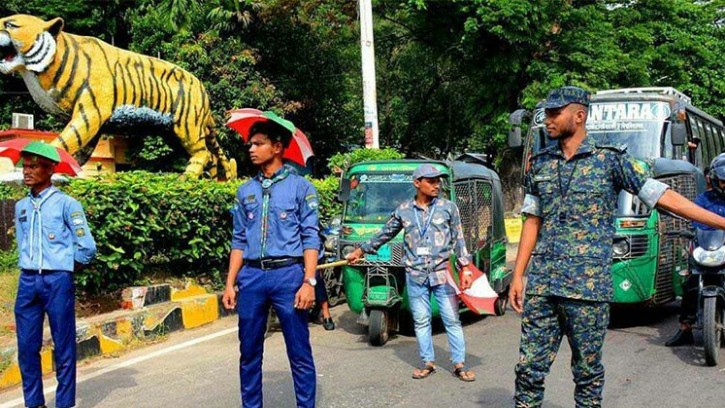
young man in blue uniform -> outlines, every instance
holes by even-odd
[[[681,304],[681,310],[679,319],[680,323],[680,329],[676,332],[674,336],[664,344],[668,347],[675,347],[685,345],[690,345],[694,343],[694,338],[692,332],[692,325],[696,322],[697,300],[698,294],[699,276],[691,274],[686,279],[684,286],[684,292]],[[719,156],[715,157],[711,163],[707,177],[708,184],[711,188],[696,197],[695,203],[701,207],[719,215],[725,216],[725,153],[721,153]],[[692,223],[696,228],[707,229],[713,229],[710,227],[700,223]]]
[[[464,335],[458,312],[458,299],[453,288],[447,282],[447,273],[451,255],[455,253],[457,262],[463,271],[461,278],[461,290],[467,289],[472,284],[472,274],[467,267],[470,263],[470,256],[466,247],[458,208],[454,202],[440,197],[441,178],[448,176],[431,164],[423,163],[413,172],[413,182],[417,192],[413,199],[403,202],[393,213],[382,229],[373,237],[346,257],[353,264],[365,253],[375,253],[384,244],[404,230],[404,243],[405,253],[403,261],[406,272],[406,287],[422,365],[413,371],[412,378],[424,379],[436,371],[431,328],[431,296],[435,296],[447,334],[454,368],[453,373],[462,381],[473,382],[476,374],[465,366],[465,344]]]
[[[725,218],[702,209],[656,180],[650,178],[643,164],[618,148],[599,145],[587,135],[585,126],[590,97],[588,91],[575,87],[564,87],[551,91],[545,103],[545,123],[548,133],[559,142],[533,156],[527,176],[526,193],[522,213],[526,215],[514,269],[514,275],[510,291],[510,299],[513,309],[523,314],[519,361],[516,367],[515,407],[541,407],[544,395],[544,381],[555,358],[563,335],[567,336],[572,352],[572,371],[574,376],[576,407],[600,407],[604,382],[604,368],[601,361],[604,337],[609,320],[609,302],[612,298],[613,286],[610,274],[617,194],[622,190],[635,194],[649,207],[661,207],[681,216],[725,230]],[[525,301],[523,277],[529,265]]]
[[[96,245],[89,228],[81,204],[52,185],[51,178],[59,157],[52,146],[33,141],[22,152],[24,184],[30,188],[29,195],[17,203],[15,210],[15,223],[21,273],[14,312],[16,320],[19,364],[21,372],[25,405],[29,407],[45,407],[40,354],[42,343],[44,314],[47,314],[54,346],[53,351],[57,377],[56,408],[75,407],[76,373],[75,289],[72,273],[92,261],[96,252]]]
[[[254,408],[263,407],[262,380],[262,359],[265,329],[270,305],[274,308],[281,326],[291,367],[298,407],[310,408],[315,406],[316,376],[308,329],[308,309],[314,304],[315,273],[320,245],[318,211],[319,202],[317,192],[311,183],[283,164],[282,155],[291,138],[290,133],[272,122],[255,123],[250,130],[250,160],[260,168],[259,173],[241,186],[237,193],[237,202],[233,210],[233,233],[228,274],[223,300],[224,306],[230,309],[238,304],[240,352],[240,373],[242,408]]]

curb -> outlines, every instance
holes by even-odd
[[[233,315],[235,311],[229,311],[224,308],[221,301],[221,293],[209,294],[201,287],[188,283],[185,289],[177,290],[167,285],[157,285],[146,287],[135,287],[124,290],[122,306],[131,310],[121,310],[85,319],[78,319],[76,325],[77,361],[96,356],[115,356],[144,343],[155,341],[171,332],[198,327],[212,322],[222,317]],[[17,344],[12,344],[0,350],[0,390],[22,383],[17,360]],[[44,375],[54,371],[53,346],[49,330],[45,328],[43,336],[43,347],[41,351],[42,370]]]

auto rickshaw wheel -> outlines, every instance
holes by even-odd
[[[389,337],[388,312],[384,310],[374,309],[370,311],[369,322],[369,341],[372,346],[382,346],[387,343]]]
[[[508,304],[508,287],[507,290],[500,294],[499,295],[494,304],[494,311],[496,316],[503,316],[506,312]]]

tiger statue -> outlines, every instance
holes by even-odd
[[[0,71],[4,74],[20,73],[34,100],[46,111],[69,119],[68,123],[52,144],[75,154],[88,145],[94,147],[100,132],[123,132],[155,129],[159,133],[174,133],[191,157],[185,170],[186,175],[199,177],[205,174],[221,180],[236,178],[236,161],[227,159],[217,140],[208,95],[201,81],[190,73],[172,63],[117,48],[93,37],[79,36],[63,32],[64,21],[59,17],[48,21],[29,15],[15,15],[0,19]]]

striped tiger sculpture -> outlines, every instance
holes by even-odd
[[[194,76],[180,67],[165,61],[116,48],[96,38],[69,34],[62,31],[64,23],[60,17],[47,21],[28,15],[15,15],[0,19],[0,71],[4,74],[20,73],[35,101],[46,111],[68,118],[69,122],[52,144],[75,154],[88,145],[92,148],[98,140],[99,132],[134,133],[150,131],[157,134],[174,133],[191,157],[184,173],[195,178],[204,175],[219,179],[236,179],[236,161],[228,159],[217,142],[208,95],[202,83]]]

